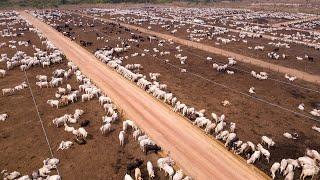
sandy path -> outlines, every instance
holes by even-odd
[[[137,30],[143,33],[156,36],[167,40],[170,39],[175,42],[184,45],[211,53],[221,55],[227,57],[234,57],[238,60],[242,62],[247,63],[281,73],[293,75],[300,79],[313,83],[320,84],[320,76],[307,73],[299,70],[278,65],[271,63],[265,62],[265,61],[250,57],[240,54],[232,52],[222,49],[207,45],[180,38],[174,36],[161,33],[150,30],[137,26],[124,23],[119,23],[119,22],[104,18],[96,17],[90,15],[75,13],[84,16],[98,19],[102,21],[110,22],[119,24],[130,29]],[[265,35],[262,37],[270,40],[276,38],[276,37]],[[241,32],[237,30],[233,31]],[[280,37],[276,39],[281,39]]]
[[[306,22],[320,19],[320,16],[313,16],[308,18],[302,19],[301,19],[290,21],[283,22],[272,24],[273,27],[278,27],[285,26],[293,24]]]
[[[180,116],[173,112],[161,102],[156,100],[137,87],[126,80],[115,72],[111,70],[104,64],[99,61],[89,52],[74,42],[71,41],[49,26],[33,17],[25,12],[21,12],[21,15],[42,32],[52,42],[65,53],[68,59],[78,65],[82,72],[94,81],[94,83],[110,96],[118,106],[125,110],[126,115],[131,119],[135,120],[136,124],[140,127],[153,139],[168,152],[176,161],[178,166],[183,169],[186,173],[197,179],[202,179],[206,180],[211,179],[238,179],[248,180],[267,179],[268,177],[259,170],[253,166],[248,166],[244,160],[226,150],[220,143],[205,135],[199,128],[195,127]]]
[[[288,40],[285,38],[263,34],[260,36],[265,39],[274,41],[275,40],[284,41]],[[215,26],[211,25],[194,23],[193,22],[181,21],[182,22],[188,24],[200,26],[210,28],[215,28],[220,26]],[[295,40],[291,40],[292,43],[296,43],[299,44],[304,43],[304,44],[309,46],[320,45],[320,43],[304,42],[305,41]],[[242,32],[246,32],[250,34],[257,34],[255,33],[249,32],[236,29],[228,28],[227,29],[231,32],[238,33]],[[314,33],[316,31],[308,30],[304,30],[300,29],[292,28],[287,27],[288,29],[297,31],[304,32]],[[310,20],[308,21],[318,19],[320,18],[320,16],[316,16],[318,17],[313,17],[306,19],[305,20],[305,21]],[[162,17],[160,18],[167,21],[171,21],[173,19],[168,18],[164,18]],[[91,17],[94,17],[86,14],[84,14],[76,13],[76,14],[81,15],[82,15],[93,18]],[[260,24],[252,23],[250,24],[254,24],[258,25]],[[145,17],[147,16],[142,16]],[[296,21],[298,21],[297,19]],[[301,21],[300,19],[299,21]]]
[[[311,34],[315,33],[320,32],[319,30],[316,30],[312,29],[314,30],[298,29],[299,28],[288,27],[288,25],[307,22],[310,21],[312,21],[320,19],[320,16],[312,16],[312,17],[300,20],[296,20],[283,22],[279,23],[272,24],[272,27],[286,27],[286,29],[302,32],[310,33]]]

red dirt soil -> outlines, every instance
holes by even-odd
[[[168,85],[170,91],[177,95],[180,100],[199,109],[206,108],[208,112],[225,113],[230,121],[237,123],[237,133],[241,139],[250,140],[256,143],[260,142],[260,137],[263,135],[271,136],[276,142],[276,147],[271,149],[271,162],[267,166],[265,160],[258,161],[257,166],[261,168],[268,174],[272,162],[279,161],[283,158],[295,158],[303,155],[305,149],[308,147],[316,149],[320,148],[320,144],[316,141],[320,136],[315,131],[311,131],[311,126],[320,124],[291,114],[255,101],[250,100],[236,93],[232,93],[218,86],[190,75],[181,73],[176,69],[161,61],[149,56],[141,57],[140,56],[123,61],[127,64],[139,63],[144,67],[141,73],[146,74],[150,72],[157,72],[161,73],[160,81]],[[304,102],[306,106],[310,109],[313,101],[319,100],[319,94],[295,88],[289,85],[285,86],[277,82],[269,81],[260,81],[252,79],[248,74],[237,71],[235,76],[230,76],[217,73],[212,70],[210,62],[200,61],[198,57],[189,54],[196,54],[204,57],[209,56],[223,61],[222,57],[182,46],[183,54],[188,51],[188,59],[186,65],[182,65],[175,59],[173,54],[165,58],[175,65],[186,69],[191,72],[199,74],[209,79],[229,86],[233,89],[240,90],[245,92],[253,83],[259,93],[259,97],[265,98],[272,102],[288,107],[296,108],[300,102]],[[101,24],[95,21],[95,27],[90,29],[86,27],[84,32],[76,27],[72,27],[78,38],[76,41],[85,40],[94,42],[92,46],[87,49],[92,52],[107,45],[113,47],[122,41],[116,39],[119,35],[123,39],[130,38],[130,35],[120,28]],[[297,132],[300,136],[298,141],[288,140],[281,135],[286,131],[291,132]],[[241,69],[264,71],[264,69],[257,68],[238,62],[237,67]],[[157,47],[157,42],[153,42],[150,46],[149,41],[139,43],[139,47],[142,51],[144,48]],[[97,42],[95,32],[103,33],[103,36],[110,42],[98,41]],[[232,104],[230,107],[223,107],[219,104],[227,98]],[[134,48],[125,54],[129,56],[135,52],[142,52]],[[277,79],[281,76],[274,72],[272,76]],[[83,22],[93,22],[86,18],[82,18]],[[168,47],[161,48],[157,48],[161,50],[168,50]],[[317,88],[311,84],[306,83],[310,87]],[[305,83],[300,81],[297,83]],[[135,44],[130,45],[135,47]],[[139,34],[145,37],[145,35]],[[171,49],[171,52],[175,50]]]
[[[27,71],[27,75],[46,131],[52,148],[54,156],[60,160],[58,168],[63,179],[122,179],[126,172],[126,168],[127,164],[137,158],[143,159],[144,163],[141,169],[143,178],[147,179],[146,161],[150,160],[156,168],[156,161],[159,156],[154,154],[144,155],[137,142],[132,139],[131,130],[127,134],[124,148],[119,146],[118,133],[122,130],[122,120],[117,123],[112,125],[112,132],[104,137],[99,130],[102,123],[101,117],[105,114],[97,99],[81,103],[81,101],[59,109],[52,108],[45,102],[49,99],[54,99],[56,88],[41,89],[35,85],[36,79],[36,75],[46,75],[50,77],[55,69],[67,69],[67,62],[65,61],[57,65],[51,65],[50,68],[33,67]],[[10,172],[16,170],[24,174],[29,174],[43,166],[42,161],[51,156],[36,111],[29,88],[27,88],[13,95],[0,97],[0,113],[7,113],[9,116],[5,122],[0,122],[0,170],[6,169]],[[75,109],[83,109],[85,113],[79,120],[90,120],[90,126],[85,128],[89,133],[91,138],[88,140],[86,145],[78,145],[75,142],[71,149],[60,151],[55,151],[62,140],[68,140],[73,141],[73,135],[64,131],[63,127],[57,128],[52,123],[52,119],[68,113],[74,114]],[[26,80],[24,73],[18,67],[14,69],[7,71],[7,76],[0,78],[0,89],[15,86]],[[15,40],[31,40],[34,45],[43,48],[39,39],[34,33],[28,32],[24,32],[25,36],[19,37]],[[10,57],[16,52],[10,48],[0,48],[0,54],[5,53]],[[33,55],[33,51],[32,47],[17,46],[18,50],[22,50],[29,55]],[[65,81],[63,85],[64,87],[68,82],[73,88],[77,88],[79,84],[75,80],[74,75],[72,79]],[[164,175],[156,170],[156,179],[167,179]],[[12,39],[0,37],[0,42],[7,42]],[[6,69],[5,63],[0,63],[0,69]]]
[[[65,50],[66,55],[78,64],[84,73],[93,78],[99,87],[104,90],[107,90],[111,97],[116,97],[115,100],[118,105],[124,108],[129,117],[133,117],[138,125],[143,129],[159,144],[169,151],[172,157],[177,160],[178,165],[193,177],[201,179],[213,176],[224,178],[230,178],[235,177],[247,179],[259,179],[263,177],[258,173],[248,173],[252,168],[245,165],[240,161],[215,142],[207,139],[208,137],[200,133],[198,129],[186,122],[174,113],[172,113],[160,103],[146,95],[143,91],[123,80],[120,76],[103,65],[99,62],[89,53],[70,41],[62,37],[54,31],[33,18],[30,15],[22,14],[26,17],[38,28],[45,32],[46,36],[59,47]],[[219,156],[219,161],[212,162],[208,159],[218,159],[217,150],[224,155]],[[230,165],[237,169],[237,173],[230,169]],[[117,88],[121,88],[123,92],[119,93]],[[216,174],[224,170],[227,173]],[[88,60],[84,65],[84,59]],[[173,121],[169,125],[167,121]],[[65,48],[70,45],[70,49]],[[194,163],[194,167],[189,165]],[[194,149],[195,145],[199,148]],[[181,151],[190,153],[185,154]],[[110,81],[114,83],[109,85]]]

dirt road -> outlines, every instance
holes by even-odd
[[[262,38],[273,41],[276,40],[284,41],[287,40],[286,38],[274,36],[264,34],[263,33]],[[313,16],[313,17],[302,20],[298,20],[286,22],[283,22],[283,25],[295,23],[298,21],[304,22],[319,19],[320,17],[320,16]],[[183,23],[199,26],[210,28],[216,28],[220,26],[216,26],[205,24],[200,24],[187,21],[180,21]],[[299,43],[297,44],[303,43],[306,45],[311,46],[318,45],[320,44],[310,42],[306,42],[298,40],[292,40],[291,38],[291,42],[294,43]],[[287,29],[296,30],[296,31],[313,33],[315,32],[311,30],[305,30],[293,28],[287,27]],[[245,31],[241,30],[230,28],[226,28],[231,32],[238,33],[243,32]],[[173,19],[161,17],[162,20],[169,21],[169,22]],[[91,15],[76,13],[79,15],[85,15],[85,16],[93,18],[93,16],[89,16]],[[246,32],[250,34],[256,34],[251,32],[250,32]],[[254,24],[258,25],[259,24],[253,23],[250,24]],[[147,16],[143,16],[143,17],[148,18]],[[276,26],[278,25],[273,25]]]
[[[308,18],[302,19],[301,19],[290,21],[283,22],[272,24],[273,27],[278,27],[285,26],[293,24],[301,23],[311,21],[320,19],[320,16],[313,16]]]
[[[129,118],[134,120],[138,126],[148,134],[158,144],[163,147],[166,151],[170,152],[170,156],[176,160],[178,166],[184,170],[184,172],[197,179],[251,179],[255,180],[260,179],[267,179],[268,177],[259,170],[253,166],[249,166],[241,159],[228,151],[218,142],[205,135],[201,130],[193,126],[187,121],[172,111],[161,102],[156,100],[134,85],[110,69],[104,64],[96,59],[92,54],[74,42],[68,39],[58,32],[44,23],[38,20],[25,12],[21,12],[21,16],[25,17],[33,26],[37,28],[52,42],[59,48],[63,50],[68,59],[77,64],[83,73],[93,80],[93,82],[111,97],[117,105],[121,107]]]
[[[316,29],[311,30],[301,29],[290,27],[287,26],[290,25],[300,23],[302,23],[310,21],[312,21],[320,19],[320,16],[314,16],[304,19],[289,21],[278,23],[272,24],[272,27],[286,27],[286,29],[297,31],[310,33],[311,34],[315,33],[320,32],[319,30],[314,30]]]
[[[170,39],[175,42],[184,45],[194,48],[202,50],[207,52],[216,54],[221,55],[227,57],[234,57],[238,60],[242,62],[248,63],[256,66],[265,68],[276,72],[280,72],[280,73],[293,75],[300,79],[302,79],[306,81],[318,84],[320,84],[320,76],[316,75],[314,75],[295,69],[289,68],[271,63],[265,62],[265,61],[250,57],[222,49],[207,45],[180,38],[174,36],[161,33],[150,30],[140,27],[133,25],[122,23],[104,18],[96,17],[90,16],[92,15],[78,14],[84,16],[98,19],[102,21],[110,22],[119,24],[127,28],[140,31],[140,32],[159,37],[167,40]],[[276,37],[265,35],[262,37],[270,40],[275,38]],[[235,30],[233,31],[237,31],[239,30]]]

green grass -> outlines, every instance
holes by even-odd
[[[12,2],[8,0],[0,0],[0,7],[8,7],[12,6]]]

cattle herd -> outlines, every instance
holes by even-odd
[[[274,179],[319,178],[320,158],[320,94],[319,81],[312,83],[298,78],[293,74],[283,74],[239,61],[233,56],[226,57],[176,43],[170,36],[208,45],[268,62],[315,75],[320,76],[320,21],[311,14],[255,11],[240,9],[218,8],[180,8],[144,7],[142,8],[114,9],[91,8],[78,10],[38,10],[28,12],[93,53],[98,60],[163,103],[214,139],[219,141],[232,153],[245,159],[246,163],[255,165]],[[40,32],[15,11],[0,11],[0,87],[2,91],[0,102],[0,126],[4,131],[0,132],[2,157],[7,156],[0,165],[4,179],[48,179],[53,180],[82,175],[87,178],[144,179],[160,179],[187,180],[192,178],[184,174],[171,157],[131,120],[127,119],[122,112],[127,111],[116,106],[111,98],[90,79]],[[127,24],[168,35],[168,39],[162,39],[153,35],[143,33],[122,24]],[[31,128],[36,133],[25,141],[19,149],[21,154],[11,146],[25,140],[25,128]],[[31,151],[25,146],[39,149],[31,157],[26,155]],[[101,172],[97,170],[107,162],[109,166]],[[294,24],[286,23],[286,21],[304,20]],[[15,161],[30,161],[18,166]],[[37,156],[45,160],[39,165],[40,160]]]

